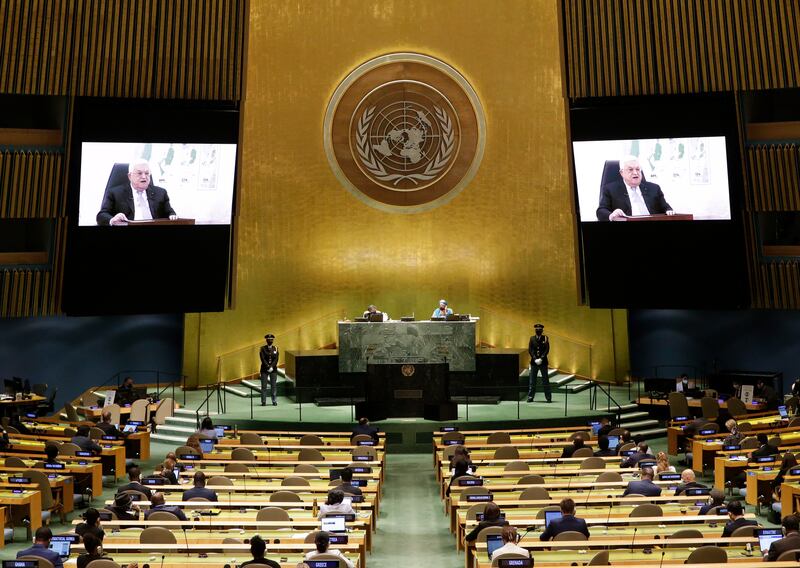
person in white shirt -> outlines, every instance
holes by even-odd
[[[530,552],[525,548],[518,546],[517,542],[519,540],[516,528],[511,525],[504,526],[501,534],[503,542],[503,546],[495,550],[492,555],[492,560],[502,554],[515,554],[525,558],[530,557]]]
[[[382,314],[383,321],[389,321],[390,317],[388,313],[379,311],[376,306],[371,304],[363,314],[363,318],[368,318],[374,314]]]
[[[353,562],[343,555],[340,549],[329,549],[330,541],[330,534],[324,531],[318,531],[315,536],[315,545],[317,550],[309,552],[305,556],[305,560],[311,560],[322,554],[332,555],[337,557],[349,568],[354,568]]]
[[[329,514],[356,514],[349,501],[344,503],[344,492],[339,489],[333,489],[329,491],[326,502],[320,505],[318,517],[319,519]]]

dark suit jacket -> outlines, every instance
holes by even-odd
[[[508,521],[504,520],[488,521],[480,521],[470,533],[466,535],[465,540],[470,542],[475,540],[482,529],[495,526],[500,527],[507,525]]]
[[[278,563],[270,559],[264,558],[254,559],[242,563],[238,567],[242,568],[251,564],[255,564],[266,565],[272,568],[281,568]]]
[[[346,494],[353,495],[362,495],[363,493],[359,487],[351,485],[348,483],[343,483],[336,488],[342,491]]]
[[[218,501],[218,497],[215,491],[208,489],[204,487],[195,487],[184,492],[183,496],[183,500],[187,501],[192,498],[197,497],[201,497],[215,502]]]
[[[688,483],[679,485],[675,492],[675,496],[682,495],[686,489],[697,488],[706,488],[708,487],[697,482],[692,482]]]
[[[17,559],[23,556],[34,556],[47,559],[54,565],[54,568],[63,568],[63,563],[59,556],[59,554],[55,551],[45,547],[40,544],[34,544],[33,546],[19,551],[16,555]]]
[[[358,423],[353,429],[351,439],[357,435],[363,434],[371,436],[376,442],[379,440],[378,433],[378,429],[370,425],[363,426]]]
[[[598,450],[594,452],[594,456],[614,456],[618,455],[616,450],[607,449],[605,450]]]
[[[557,535],[563,532],[572,531],[576,531],[585,535],[588,539],[590,534],[585,520],[578,518],[573,515],[566,515],[561,518],[551,521],[549,525],[540,536],[540,541],[546,541],[551,540]]]
[[[274,344],[271,346],[265,344],[260,349],[260,358],[261,362],[260,373],[266,373],[270,367],[276,372],[279,358],[279,350]]]
[[[636,481],[630,481],[623,494],[623,496],[630,494],[638,494],[646,496],[660,496],[662,489],[649,480],[640,480]]]
[[[72,437],[70,441],[84,451],[90,451],[94,452],[98,454],[102,452],[102,447],[89,438],[84,436],[76,436],[78,435]]]
[[[772,543],[768,552],[767,561],[776,561],[779,556],[784,552],[795,549],[800,549],[800,533],[796,532],[793,532],[785,537]]]
[[[124,437],[124,434],[116,428],[115,424],[100,422],[95,426],[103,431],[105,435],[110,435],[118,437]]]
[[[753,520],[748,520],[743,517],[736,518],[736,520],[728,522],[725,526],[721,537],[730,537],[733,532],[737,529],[743,526],[755,525],[759,524]]]
[[[131,482],[127,484],[118,488],[117,493],[123,492],[129,490],[133,490],[138,491],[146,495],[149,500],[152,496],[152,491],[147,487],[137,482]]]
[[[759,448],[752,452],[752,457],[762,457],[778,455],[780,452],[777,448],[769,444],[764,444]]]
[[[608,221],[610,213],[619,208],[627,215],[632,215],[632,208],[626,185],[621,181],[615,181],[603,186],[601,190],[598,208],[596,212],[598,221]],[[646,206],[651,214],[663,214],[673,209],[666,201],[659,185],[653,183],[642,181],[639,186]]]
[[[188,520],[181,508],[177,506],[165,505],[159,505],[146,511],[145,515],[145,519],[148,519],[150,515],[154,512],[159,511],[163,511],[171,513],[175,515],[179,520],[184,521]]]
[[[633,454],[627,458],[622,462],[622,468],[628,468],[635,467],[642,461],[655,460],[655,456],[651,454],[647,453],[638,452]]]
[[[102,200],[101,208],[96,217],[97,225],[108,225],[111,218],[120,212],[125,214],[128,219],[134,219],[135,208],[130,184],[118,185],[108,189]],[[165,189],[151,184],[146,190],[148,202],[153,219],[167,218],[176,214],[170,204],[168,195]]]

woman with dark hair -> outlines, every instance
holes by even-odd
[[[446,493],[446,497],[450,495],[450,491],[453,484],[460,477],[465,476],[470,474],[469,462],[462,457],[459,457],[453,461],[452,465],[451,476]]]
[[[462,445],[456,446],[453,454],[450,459],[450,466],[451,472],[454,468],[454,464],[459,458],[464,460],[467,462],[467,466],[468,474],[473,475],[477,467],[472,462],[470,456],[469,450]]]
[[[94,508],[88,508],[84,514],[84,522],[77,525],[74,532],[85,539],[86,534],[94,536],[101,542],[103,541],[105,534],[104,530],[100,527],[100,516],[98,510]]]
[[[201,427],[196,433],[197,436],[202,439],[212,439],[216,442],[218,440],[215,428],[214,428],[212,419],[207,416],[201,421]]]
[[[329,514],[355,514],[355,512],[352,508],[350,501],[344,503],[344,492],[339,489],[333,489],[329,491],[325,504],[321,504],[318,517],[321,518]]]
[[[504,526],[508,524],[507,520],[501,519],[501,511],[498,505],[494,502],[490,502],[485,506],[483,520],[480,521],[465,538],[466,542],[471,542],[475,540],[482,529],[487,527],[498,526]]]

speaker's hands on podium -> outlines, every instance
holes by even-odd
[[[172,220],[177,220],[178,218],[179,217],[175,214],[171,215],[169,215],[169,219]]]
[[[675,211],[670,209],[666,211],[666,215],[670,216],[675,215]]]
[[[615,209],[609,216],[609,221],[626,221],[626,216],[623,210],[619,209]]]
[[[109,225],[116,226],[127,225],[128,219],[124,213],[120,212],[113,216],[109,221]]]

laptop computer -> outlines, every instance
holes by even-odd
[[[608,449],[611,450],[617,450],[615,449],[619,446],[620,438],[621,437],[614,435],[616,436],[607,436],[609,444]]]
[[[216,441],[212,439],[204,439],[200,438],[199,443],[201,450],[204,454],[213,452],[214,446]]]
[[[71,541],[67,540],[56,540],[55,537],[51,539],[49,547],[52,550],[56,551],[61,559],[67,559],[70,555]]]
[[[562,518],[562,514],[561,511],[545,511],[544,516],[545,514],[545,528],[549,527],[550,523],[554,520]]]
[[[215,425],[214,429],[216,434],[217,438],[224,438],[225,434],[225,433],[229,428],[228,426],[224,425]]]
[[[321,530],[324,531],[333,533],[346,531],[345,520],[344,516],[326,516],[321,519]]]
[[[788,418],[788,414],[787,409],[785,405],[782,405],[778,407],[778,411],[781,417],[781,418],[786,419]]]
[[[766,554],[768,552],[771,545],[774,541],[779,540],[783,538],[782,529],[778,528],[766,528],[762,529],[756,529],[755,532],[759,542],[759,546],[762,554]]]
[[[136,432],[138,427],[134,424],[126,424],[123,428],[123,433],[132,433]]]
[[[601,427],[601,425],[599,421],[590,421],[589,424],[592,429],[592,435],[597,436],[599,431]]]
[[[487,535],[487,549],[488,559],[491,560],[493,555],[494,551],[503,546],[502,535]]]

